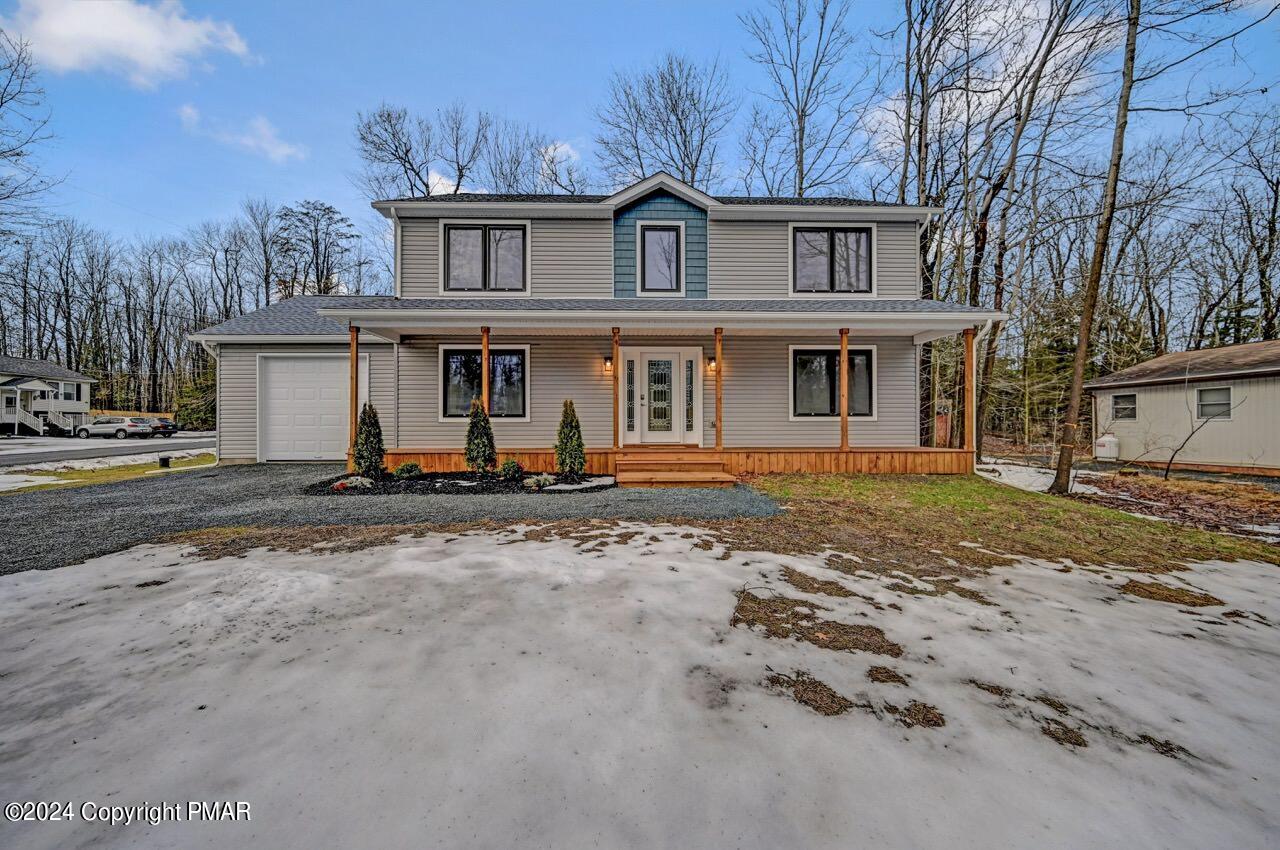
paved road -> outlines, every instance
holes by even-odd
[[[0,495],[5,540],[0,555],[0,574],[61,567],[184,531],[206,527],[242,526],[363,525],[570,519],[581,518],[648,520],[662,518],[727,519],[745,516],[772,516],[780,508],[765,495],[742,485],[728,489],[612,489],[591,493],[480,495],[309,495],[302,492],[312,484],[342,474],[340,464],[223,466],[159,475],[109,484]]]
[[[4,446],[0,443],[0,467],[70,460],[206,448],[213,450],[216,440],[211,437],[175,437],[169,438],[154,438],[147,440],[133,439],[122,441],[102,439],[99,445],[83,448],[52,449],[47,451],[4,452]],[[80,445],[84,441],[75,441]]]

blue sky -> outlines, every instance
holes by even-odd
[[[311,197],[331,201],[360,224],[368,221],[367,203],[350,179],[359,166],[352,142],[355,114],[385,101],[427,114],[455,99],[509,118],[530,122],[590,157],[593,109],[603,101],[612,70],[643,66],[671,48],[705,59],[719,55],[744,90],[757,83],[737,14],[751,5],[718,0],[621,2],[392,2],[332,3],[273,0],[266,2],[103,3],[74,0],[8,0],[0,3],[3,27],[29,39],[40,64],[56,137],[40,157],[46,170],[66,177],[50,208],[121,235],[172,233],[200,221],[229,216],[245,196],[264,196],[283,203]],[[1277,76],[1276,27],[1270,25],[1245,44],[1245,56],[1262,75]],[[849,19],[855,27],[884,28],[894,19],[898,2],[858,3]]]

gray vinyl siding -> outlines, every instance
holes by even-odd
[[[217,414],[217,449],[219,461],[256,460],[258,431],[257,412],[257,355],[261,353],[272,354],[347,354],[349,349],[344,345],[302,344],[239,345],[223,344],[218,347],[217,374],[218,395]],[[369,356],[369,398],[378,411],[387,446],[396,446],[396,383],[394,347],[389,345],[361,345],[361,353]]]
[[[711,219],[708,228],[708,296],[712,298],[786,298],[791,294],[789,259],[789,223],[785,221],[730,221]],[[888,299],[915,299],[919,294],[918,231],[916,222],[882,222],[876,222],[876,240],[873,248],[876,266],[876,297]],[[849,223],[866,223],[851,218]]]
[[[1195,417],[1197,388],[1230,386],[1232,390],[1230,419],[1210,421],[1203,426],[1177,454],[1175,462],[1280,468],[1280,377],[1259,378],[1107,389],[1096,391],[1096,433],[1110,432],[1119,439],[1120,460],[1164,462],[1200,423]],[[1131,394],[1136,395],[1137,419],[1115,421],[1112,416],[1112,395]]]
[[[839,417],[790,420],[789,347],[795,345],[818,348],[838,348],[838,339],[811,337],[737,337],[724,335],[724,447],[839,447],[840,438]],[[876,447],[918,447],[916,378],[917,356],[915,344],[908,338],[859,338],[850,336],[850,349],[876,345],[876,369],[873,379],[877,417],[875,421],[850,416],[850,445]]]
[[[612,382],[603,372],[603,359],[612,352],[609,338],[494,336],[491,347],[529,344],[530,422],[492,420],[498,449],[548,448],[554,444],[564,398],[574,400],[588,448],[606,448],[612,445]],[[736,337],[726,333],[724,341],[724,414],[726,447],[839,447],[839,418],[790,421],[789,346],[839,347],[834,338],[796,337]],[[439,344],[478,344],[478,337],[409,340],[397,347],[400,386],[397,416],[401,448],[462,449],[465,439],[466,419],[439,422],[440,399]],[[850,419],[851,442],[856,446],[901,447],[918,446],[916,419],[916,348],[909,338],[850,339],[851,348],[877,345],[875,384],[877,418],[875,422],[855,417]],[[654,337],[623,337],[624,346],[702,347],[705,361],[715,353],[713,337]],[[702,379],[703,445],[715,445],[715,378],[704,371]],[[619,371],[620,385],[626,373]]]
[[[611,221],[605,220],[536,219],[530,222],[530,293],[533,297],[556,298],[607,298],[611,296],[613,266]],[[436,297],[440,295],[440,225],[438,219],[402,219],[400,252],[401,292],[402,297]]]
[[[570,399],[574,402],[587,448],[607,448],[612,446],[612,378],[603,374],[603,359],[611,353],[611,341],[608,337],[596,338],[492,336],[491,348],[529,344],[529,422],[506,421],[498,416],[491,420],[498,449],[547,448],[554,445],[564,400]],[[478,345],[478,336],[406,340],[398,348],[400,383],[398,419],[402,447],[462,449],[468,424],[466,417],[440,422],[441,392],[438,349],[441,344]]]

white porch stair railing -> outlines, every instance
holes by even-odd
[[[20,408],[15,408],[17,423],[25,425],[33,429],[39,434],[43,434],[44,430],[44,424],[39,418]]]
[[[48,411],[46,415],[48,423],[53,425],[67,432],[71,432],[74,428],[73,424],[69,418],[58,412],[52,411]]]

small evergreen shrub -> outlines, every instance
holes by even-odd
[[[400,464],[393,473],[396,478],[405,479],[417,477],[421,475],[422,471],[419,465],[411,461]]]
[[[498,470],[498,475],[501,479],[511,481],[518,479],[523,475],[525,470],[519,462],[511,458],[507,458],[501,465]]]
[[[378,416],[375,408],[366,402],[362,409],[359,417],[353,454],[353,463],[355,472],[364,477],[371,479],[383,478],[385,449]]]
[[[486,473],[494,468],[497,462],[497,453],[489,416],[478,399],[473,399],[470,412],[470,419],[466,438],[465,459],[467,467],[479,474]]]
[[[557,468],[567,479],[574,480],[579,479],[585,470],[586,456],[580,423],[572,400],[564,400],[562,416],[558,431],[555,449]]]

